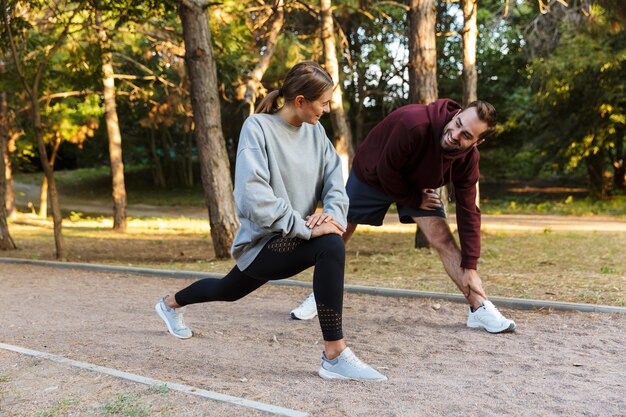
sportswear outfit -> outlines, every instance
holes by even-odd
[[[441,140],[445,127],[461,109],[460,104],[448,99],[441,99],[427,105],[414,104],[401,107],[391,113],[373,128],[357,150],[346,187],[350,202],[347,219],[349,223],[380,226],[391,204],[396,202],[401,223],[414,223],[413,217],[439,216],[445,217],[444,209],[426,210],[421,208],[423,189],[436,189],[450,182],[454,185],[458,231],[461,245],[461,267],[475,270],[480,253],[481,214],[476,204],[476,185],[479,179],[479,150],[474,146],[457,153],[443,152]],[[514,330],[515,323],[501,315],[492,302],[486,301],[475,310],[469,309],[467,325],[472,328],[482,328],[493,333]],[[315,302],[316,297],[309,296],[300,306],[290,312],[293,319],[311,319],[317,314]]]
[[[372,210],[371,201],[363,202],[348,188],[350,203],[348,223],[380,225],[390,203],[397,202],[401,223],[413,223],[412,216],[441,215],[440,211],[420,210],[423,189],[436,189],[450,182],[454,185],[458,228],[461,244],[463,268],[476,269],[480,251],[480,230],[481,224],[480,211],[476,204],[476,187],[479,177],[479,152],[475,145],[462,152],[449,154],[441,149],[441,137],[445,127],[461,109],[460,105],[450,99],[441,99],[427,105],[415,104],[404,106],[394,111],[373,128],[358,149],[354,159],[351,173],[362,183],[378,192],[379,198],[387,197],[387,207],[379,206],[377,210]]]
[[[345,227],[348,201],[343,182],[340,159],[321,125],[304,123],[300,127],[293,126],[276,114],[256,114],[249,117],[243,125],[238,146],[234,196],[238,215],[241,225],[235,237],[231,253],[237,264],[223,279],[208,278],[200,280],[175,294],[175,300],[180,306],[211,301],[236,301],[271,280],[288,278],[314,265],[313,286],[324,340],[331,341],[342,339],[342,313],[345,255],[345,245],[339,235],[331,234],[311,239],[311,230],[306,225],[305,217],[314,213],[320,201],[324,212],[334,217],[335,221]]]

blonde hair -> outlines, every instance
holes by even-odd
[[[293,102],[298,95],[304,96],[307,100],[312,101],[317,100],[324,92],[333,87],[333,82],[330,74],[318,64],[311,61],[304,61],[293,66],[284,79],[282,87],[267,94],[263,99],[256,109],[256,113],[274,113],[279,109],[278,102],[279,97],[283,97],[285,103]]]

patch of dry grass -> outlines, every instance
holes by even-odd
[[[492,232],[483,233],[482,252],[479,268],[488,295],[497,296],[591,303],[626,306],[626,258],[624,254],[626,239],[623,233],[597,232]],[[79,219],[64,221],[64,234],[69,253],[68,261],[79,262],[137,266],[155,268],[226,273],[234,264],[232,260],[214,260],[208,222],[203,220],[183,219],[130,219],[128,233],[122,234],[111,231],[111,219]],[[405,227],[360,227],[349,243],[347,249],[346,283],[350,284],[457,293],[456,287],[447,276],[436,253],[427,249],[413,249],[413,230]],[[54,260],[54,246],[51,223],[23,215],[10,225],[10,231],[18,247],[17,251],[2,252],[0,256],[47,260]],[[310,270],[294,278],[300,280],[311,280]]]

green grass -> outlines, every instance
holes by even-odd
[[[129,204],[144,204],[158,206],[177,206],[204,207],[204,199],[202,187],[199,180],[191,187],[172,186],[164,189],[157,187],[152,181],[152,175],[148,168],[128,166],[125,169],[125,187]],[[83,199],[110,200],[112,183],[109,167],[101,167],[99,168],[86,168],[68,171],[55,171],[55,179],[60,194],[69,195],[77,199]],[[15,175],[15,181],[32,185],[40,186],[43,173],[20,173]]]
[[[485,214],[543,214],[580,215],[604,215],[626,217],[626,195],[618,195],[603,201],[594,200],[587,196],[583,180],[562,182],[558,180],[549,181],[545,180],[540,181],[530,180],[526,182],[509,180],[498,182],[484,181],[481,185],[481,211]],[[156,206],[173,206],[204,207],[204,194],[199,180],[190,188],[174,186],[163,189],[156,187],[152,181],[152,175],[149,168],[141,167],[125,166],[125,185],[129,204],[144,204]],[[70,195],[75,198],[110,200],[111,190],[110,167],[80,169],[69,171],[59,171],[54,174],[60,194]],[[21,173],[14,176],[16,181],[34,185],[41,185],[42,173]],[[450,211],[454,210],[453,202],[450,207]]]
[[[626,239],[623,233],[610,232],[520,231],[489,231],[482,234],[482,256],[479,263],[479,272],[489,295],[494,296],[551,300],[626,306],[626,259],[623,255]],[[200,219],[130,219],[127,233],[121,234],[111,231],[111,219],[100,218],[66,223],[64,229],[65,242],[69,254],[68,261],[226,274],[235,265],[231,259],[219,260],[214,258],[208,222]],[[429,249],[413,249],[414,229],[410,226],[378,228],[361,226],[347,245],[346,284],[454,293],[459,292],[446,274],[436,253]],[[27,217],[10,225],[12,235],[18,247],[17,251],[4,251],[3,256],[32,259],[54,260],[54,243],[50,221],[31,223]],[[311,282],[311,269],[299,275],[294,279]]]
[[[489,295],[496,296],[542,299],[626,306],[626,259],[623,252],[626,242],[623,233],[599,232],[558,232],[547,228],[541,232],[483,232],[479,270]],[[90,218],[75,212],[69,214],[64,223],[64,233],[70,261],[139,266],[153,268],[227,273],[233,265],[232,260],[214,260],[208,221],[191,219],[145,218],[130,218],[128,232],[122,235],[111,231],[112,219],[102,217]],[[394,230],[360,227],[347,248],[346,282],[350,284],[457,293],[457,289],[445,273],[437,255],[431,251],[413,249],[414,229]],[[514,183],[481,185],[482,200],[481,211],[486,214],[553,214],[626,216],[626,196],[618,196],[606,201],[594,202],[584,196],[584,188],[570,184],[563,186],[541,184],[530,187]],[[36,221],[26,218],[10,225],[11,233],[19,249],[2,255],[33,259],[54,259],[54,244],[50,221]],[[151,186],[149,171],[131,167],[127,173],[127,189],[130,203],[173,205],[189,205],[188,198],[194,197],[194,205],[202,206],[202,190],[159,190]],[[86,169],[56,174],[61,192],[72,190],[73,195],[107,197],[109,192],[108,169]],[[17,181],[40,181],[40,175],[19,175]],[[295,277],[302,280],[311,280],[309,271]]]
[[[588,197],[576,198],[569,196],[561,200],[555,201],[534,201],[541,197],[525,197],[514,199],[501,199],[485,200],[481,202],[481,210],[483,214],[551,214],[585,216],[594,215],[604,215],[622,217],[626,217],[626,196],[615,196],[609,200],[601,201],[594,200]]]
[[[150,417],[151,413],[148,407],[140,403],[140,396],[135,394],[119,393],[114,399],[103,406],[103,415],[108,416],[142,417]]]

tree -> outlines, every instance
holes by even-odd
[[[334,85],[333,93],[331,101],[331,119],[333,130],[335,147],[342,160],[344,180],[347,180],[349,173],[351,164],[354,154],[351,131],[343,105],[343,98],[341,82],[339,76],[339,65],[336,52],[337,46],[334,29],[331,0],[320,0],[320,13],[322,25],[322,39],[324,47],[325,66],[333,81]]]
[[[12,115],[8,108],[6,86],[0,84],[0,132],[3,142],[0,148],[0,156],[3,160],[4,168],[4,178],[5,182],[4,199],[0,201],[0,205],[4,200],[4,205],[6,209],[6,215],[10,218],[15,217],[16,213],[14,190],[11,161],[10,157],[17,135],[12,128],[14,124]],[[6,71],[4,59],[0,57],[0,74],[4,79]],[[0,175],[2,175],[2,170],[0,170]]]
[[[463,0],[463,13],[464,19],[462,39],[463,41],[463,60],[462,81],[463,95],[462,106],[465,107],[470,103],[477,100],[477,79],[476,54],[476,47],[478,31],[477,28],[477,16],[478,0]],[[480,187],[478,182],[476,185],[476,205],[480,207]]]
[[[477,14],[478,0],[463,0],[463,11],[464,19],[462,39],[463,39],[463,67],[462,76],[463,98],[462,105],[464,107],[477,99],[477,79],[476,54],[476,47],[478,31],[477,28]]]
[[[254,68],[250,73],[249,78],[245,85],[245,89],[242,106],[244,119],[254,113],[254,107],[263,76],[267,70],[273,57],[277,42],[285,21],[285,7],[284,0],[277,0],[274,10],[273,16],[265,37],[265,41],[257,63]]]
[[[30,81],[27,73],[23,71],[21,63],[22,59],[18,57],[18,53],[11,26],[14,18],[12,14],[13,8],[9,7],[6,0],[2,0],[2,16],[8,37],[15,70],[29,98],[31,107],[31,116],[38,148],[40,161],[48,182],[54,229],[54,235],[56,252],[54,256],[58,259],[66,259],[66,250],[62,233],[62,218],[55,179],[53,170],[49,162],[43,135],[44,128],[42,121],[39,100],[41,82],[49,63],[56,53],[66,40],[75,18],[84,6],[83,2],[78,3],[75,7],[69,7],[66,3],[64,11],[61,4],[55,4],[55,17],[61,22],[59,34],[51,35],[52,43],[41,49],[42,53],[34,66]],[[54,33],[56,28],[54,26],[49,29]],[[66,12],[61,15],[60,11]]]
[[[436,21],[435,0],[410,0],[410,7],[408,15],[409,21],[409,99],[410,103],[432,103],[438,98],[437,79]]]
[[[113,216],[114,220],[113,229],[120,232],[124,232],[127,228],[126,207],[127,202],[124,175],[124,165],[122,155],[122,139],[120,130],[116,105],[116,94],[114,76],[112,53],[110,49],[110,41],[102,20],[102,12],[96,7],[94,11],[97,35],[101,51],[102,67],[102,77],[105,114],[109,146],[109,152],[112,180],[113,212]]]
[[[426,104],[436,101],[438,96],[437,85],[437,60],[436,37],[436,13],[434,0],[410,0],[409,21],[409,102]],[[415,248],[425,248],[430,246],[428,240],[420,229],[416,225]],[[447,200],[447,190],[442,186],[438,191],[443,203]]]
[[[181,0],[178,9],[182,24],[185,44],[185,59],[190,81],[190,92],[194,116],[196,141],[201,165],[201,172],[205,201],[207,205],[215,254],[219,258],[226,258],[230,256],[230,249],[238,224],[235,208],[228,160],[221,125],[217,78],[207,11],[208,0]]]
[[[16,246],[10,234],[7,221],[6,194],[6,182],[5,156],[8,151],[7,145],[8,129],[8,113],[6,96],[6,92],[0,90],[0,204],[0,250],[5,250],[16,249]]]
[[[625,21],[613,20],[616,15],[612,11],[595,4],[589,10],[578,8],[563,9],[559,12],[568,16],[556,26],[557,40],[552,44],[553,49],[540,51],[529,67],[536,81],[533,86],[535,114],[530,125],[534,127],[535,146],[541,150],[544,163],[562,172],[571,173],[583,166],[592,194],[599,199],[609,198],[611,192],[625,192],[626,128],[626,38]],[[534,32],[540,38],[542,33]]]
[[[344,103],[348,103],[347,110],[352,130],[353,143],[355,147],[359,145],[370,129],[390,112],[407,103],[407,93],[408,89],[406,80],[407,56],[406,50],[408,29],[406,19],[408,7],[395,2],[373,2],[359,1],[341,1],[333,10],[333,15],[337,23],[337,39],[344,57],[341,68],[343,73]]]

